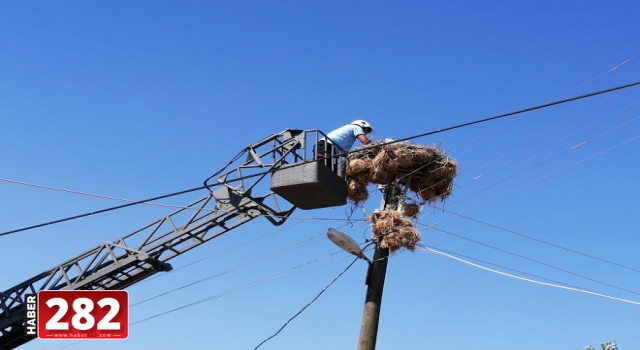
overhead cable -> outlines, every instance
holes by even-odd
[[[457,237],[480,245],[505,253],[528,261],[548,267],[555,270],[559,271],[578,277],[600,284],[640,296],[640,293],[604,282],[567,270],[554,266],[550,264],[518,254],[472,239],[450,231],[445,230],[435,227],[429,227],[432,229]],[[428,226],[423,224],[422,224],[424,226]]]
[[[386,144],[391,144],[410,140],[439,133],[503,118],[527,112],[541,109],[574,101],[607,93],[639,85],[640,81],[628,84],[606,89],[556,101],[503,114],[487,118],[477,120],[407,137],[392,141]],[[104,209],[48,222],[13,230],[0,233],[1,236],[64,222],[132,206],[156,200],[188,193],[221,185],[221,183],[217,183],[212,185],[206,185],[168,194]],[[228,179],[227,182],[233,182],[266,175],[279,170],[276,168],[267,171],[239,177],[232,179]],[[380,146],[378,145],[367,145],[356,150],[352,150],[341,153],[344,155]],[[330,157],[319,157],[316,159],[299,163],[292,164],[288,167],[300,166]]]
[[[639,269],[634,268],[617,263],[572,249],[552,243],[509,229],[505,228],[471,217],[458,213],[449,210],[444,208],[437,208],[437,209],[466,219],[472,221],[509,233],[531,240],[547,245],[563,250],[579,255],[602,262],[636,272],[640,272]]]
[[[610,299],[640,306],[640,302],[624,299],[604,294],[582,289],[577,288],[558,285],[534,280],[510,274],[482,266],[465,260],[442,252],[436,250],[425,246],[422,248],[439,255],[444,256],[449,258],[484,270],[520,280],[546,286],[579,292],[597,296]]]
[[[571,164],[554,172],[533,181],[508,192],[504,193],[484,202],[461,212],[464,213],[471,211],[514,193],[523,189],[531,186],[548,178],[570,169],[583,163],[615,149],[633,141],[640,139],[640,134],[635,136],[615,145],[586,158]],[[433,227],[443,223],[444,222],[456,217],[454,214],[450,216],[437,222],[429,227]]]
[[[288,320],[272,335],[257,345],[254,349],[255,350],[259,348],[265,343],[278,335],[292,320],[298,316],[312,304],[334,283],[345,273],[350,269],[359,258],[356,258],[343,270],[327,285],[307,304],[299,311]]]

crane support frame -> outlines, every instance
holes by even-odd
[[[37,293],[42,290],[108,290],[123,289],[160,271],[169,271],[173,268],[167,261],[207,242],[257,217],[263,216],[273,225],[282,225],[296,208],[269,190],[263,196],[252,196],[253,192],[264,178],[281,166],[316,160],[316,155],[310,153],[311,149],[324,134],[318,130],[302,130],[288,129],[246,147],[234,161],[216,173],[220,175],[216,178],[218,189],[184,207],[120,238],[100,245],[0,293],[0,349],[13,349],[33,339],[24,335],[24,295]],[[244,153],[246,159],[240,162]]]

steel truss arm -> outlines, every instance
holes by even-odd
[[[0,293],[0,349],[12,349],[33,339],[23,336],[24,322],[24,294],[36,293],[41,290],[106,290],[123,289],[158,272],[172,270],[167,261],[233,229],[259,216],[263,216],[276,226],[282,224],[296,208],[269,190],[262,196],[252,196],[252,192],[266,175],[253,177],[249,183],[242,178],[255,170],[263,172],[288,164],[303,162],[311,158],[304,154],[309,150],[306,140],[316,143],[319,131],[286,130],[245,148],[246,160],[235,167],[231,163],[227,168],[233,168],[216,179],[220,185],[219,189],[172,213],[112,242],[105,243],[11,288]],[[230,174],[238,175],[235,180],[227,181]],[[279,202],[283,202],[286,208],[282,209]],[[311,139],[308,134],[315,134]]]

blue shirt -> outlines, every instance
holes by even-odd
[[[358,135],[364,135],[365,133],[362,127],[355,125],[345,125],[327,134],[327,139],[328,137],[330,142],[337,146],[339,151],[343,151],[348,150],[352,147],[356,140]],[[325,138],[320,139],[324,140]]]

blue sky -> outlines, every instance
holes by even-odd
[[[459,2],[406,1],[399,4],[378,1],[76,2],[13,1],[0,3],[0,148],[2,152],[0,178],[131,199],[142,199],[195,187],[247,145],[288,128],[330,130],[358,118],[373,123],[376,138],[406,137],[559,99],[640,80],[638,3],[633,1],[529,2],[525,1]],[[637,184],[639,93],[637,88],[414,140],[422,144],[438,144],[461,165],[453,196],[439,208],[424,207],[419,221],[424,244],[490,268],[538,280],[547,279],[623,299],[640,302],[639,272],[572,253],[566,248],[638,270],[637,203],[640,188]],[[329,226],[339,227],[360,242],[371,234],[360,220],[380,204],[376,194],[363,209],[350,214],[350,207],[297,212],[279,229],[259,218],[170,262],[177,268],[206,257],[204,261],[128,289],[133,303],[277,252],[275,256],[130,309],[132,323],[210,296],[225,296],[132,326],[129,339],[121,342],[29,342],[23,349],[43,349],[172,348],[253,349],[316,295],[351,260],[322,236]],[[640,349],[638,305],[535,284],[502,276],[430,252],[401,252],[390,258],[378,340],[378,349],[578,349],[616,339],[621,349]],[[0,238],[0,288],[4,290],[104,242],[114,240],[170,212],[162,207],[138,206]],[[356,347],[364,299],[366,263],[357,263],[307,310],[261,349],[347,349]],[[1,232],[120,204],[110,201],[0,181]],[[226,293],[270,275],[298,273],[241,291]],[[186,205],[205,192],[163,200],[165,204]],[[562,246],[564,250],[519,235]]]

